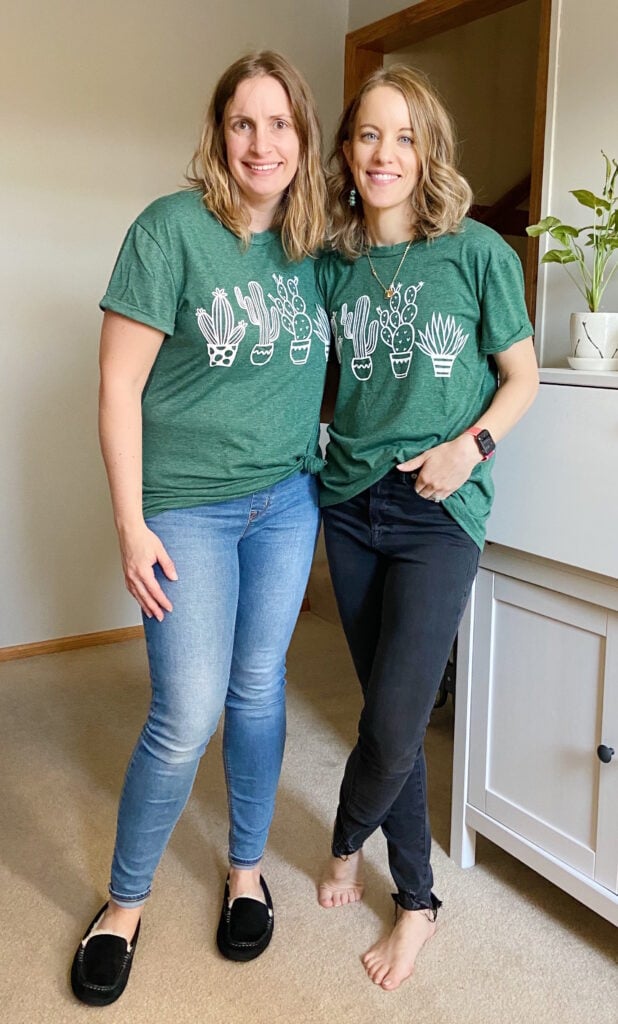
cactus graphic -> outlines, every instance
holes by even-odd
[[[328,361],[329,352],[331,340],[331,328],[328,316],[324,308],[316,303],[316,316],[313,321],[313,325],[315,329],[315,333],[324,346],[324,352],[326,361]]]
[[[265,302],[263,290],[260,284],[254,281],[248,281],[249,295],[243,297],[241,290],[237,285],[234,290],[238,305],[245,309],[252,324],[259,328],[259,339],[252,349],[250,358],[253,365],[264,365],[271,359],[274,349],[274,343],[278,338],[280,330],[279,314],[276,306],[271,306],[269,310]]]
[[[343,304],[341,311],[341,323],[345,337],[352,341],[354,354],[351,365],[354,376],[359,380],[366,380],[371,377],[373,368],[372,357],[377,344],[379,324],[378,320],[371,320],[367,331],[370,306],[370,301],[368,295],[363,295],[357,298],[353,313],[348,311],[347,303]]]
[[[396,378],[407,378],[411,363],[415,338],[415,331],[413,322],[418,312],[416,301],[417,294],[424,282],[420,282],[416,285],[410,285],[401,297],[401,284],[397,285],[391,299],[389,308],[376,307],[380,317],[380,339],[391,348],[390,359],[393,373]]]
[[[203,307],[196,310],[196,315],[199,328],[206,340],[209,357],[211,366],[231,366],[234,361],[240,342],[244,336],[247,324],[243,321],[235,325],[234,313],[224,289],[216,289],[212,294],[214,298],[210,315]]]
[[[290,356],[293,362],[300,365],[305,364],[308,358],[311,344],[312,324],[310,317],[306,314],[306,304],[298,292],[298,277],[290,278],[284,283],[282,275],[273,274],[273,278],[276,284],[277,296],[273,296],[269,292],[269,297],[277,309],[283,326],[292,338],[290,350]]]
[[[433,312],[431,324],[427,324],[424,332],[419,329],[420,340],[416,344],[432,361],[435,377],[450,377],[454,361],[463,348],[469,336],[463,334],[462,326],[456,324],[453,316],[449,315],[444,320],[441,314]]]

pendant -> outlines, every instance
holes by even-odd
[[[394,293],[394,289],[392,286],[385,290],[385,298],[389,300],[391,299]]]

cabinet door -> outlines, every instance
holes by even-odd
[[[600,735],[600,742],[616,751],[610,763],[600,763],[598,831],[598,840],[595,879],[601,884],[606,886],[614,892],[618,892],[618,613],[609,612],[608,619],[605,684],[602,720]]]
[[[616,618],[602,608],[530,583],[481,569],[477,585],[472,661],[469,803],[586,876],[615,891],[617,842],[613,820],[616,816],[616,761],[603,766],[595,753],[601,740],[605,679],[610,680],[608,661],[608,624]],[[599,819],[599,807],[612,817],[605,822]],[[596,856],[601,844],[606,844],[601,857]]]

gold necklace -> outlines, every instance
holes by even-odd
[[[395,291],[394,286],[412,243],[413,237],[408,242],[390,285],[386,286],[377,274],[368,250],[365,253],[369,264],[370,270],[372,275],[383,289],[385,298],[389,300],[393,297]]]

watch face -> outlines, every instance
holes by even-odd
[[[480,451],[486,459],[495,451],[496,445],[488,430],[482,429],[476,436],[476,441]]]

